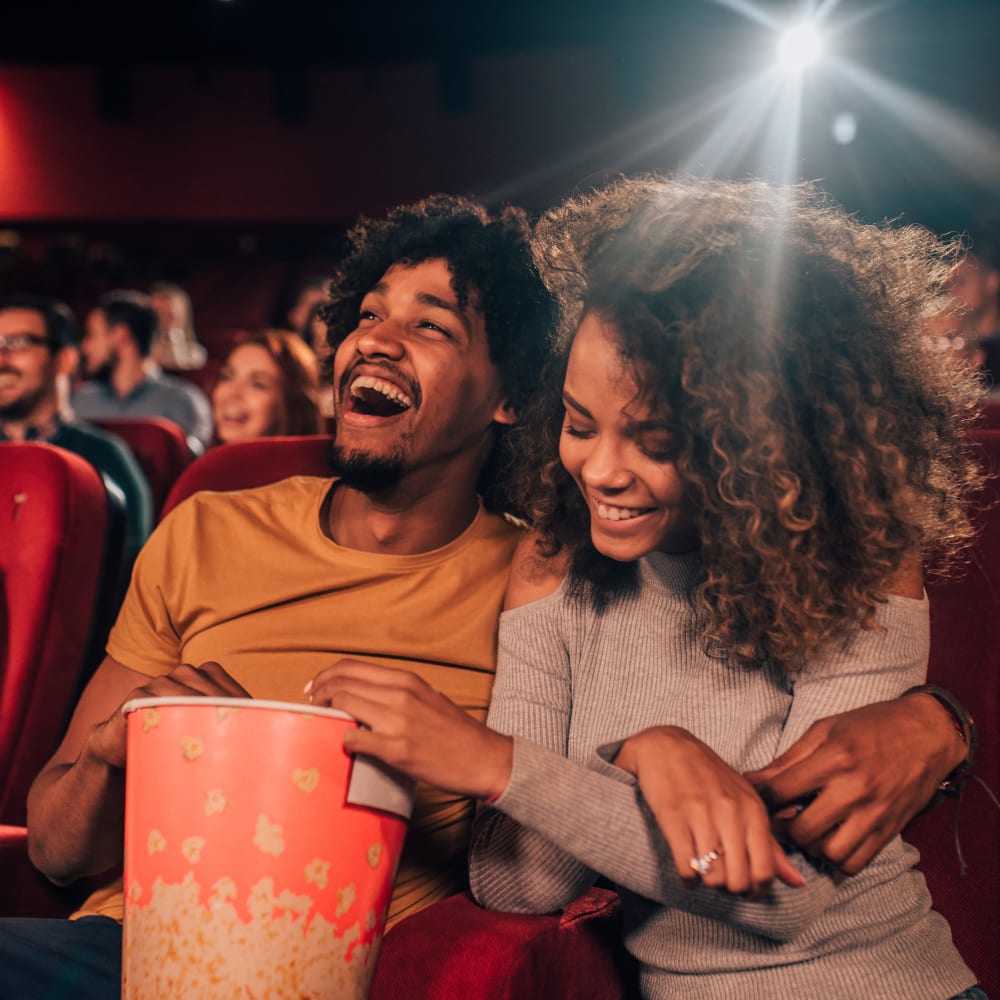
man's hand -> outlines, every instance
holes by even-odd
[[[342,659],[316,676],[307,689],[311,702],[343,711],[368,728],[347,731],[343,742],[347,751],[373,756],[421,781],[452,792],[475,798],[488,798],[506,789],[512,766],[512,740],[479,723],[413,673],[351,659]]]
[[[67,884],[80,877],[105,871],[121,860],[124,810],[124,772],[127,744],[127,730],[122,708],[126,702],[142,697],[183,696],[247,697],[248,693],[216,663],[208,662],[196,667],[184,664],[161,677],[152,678],[130,669],[108,656],[95,672],[81,696],[59,748],[34,781],[28,797],[29,853],[34,864],[56,884]]]
[[[127,702],[138,698],[190,696],[241,698],[250,697],[247,691],[239,684],[216,662],[208,661],[196,667],[189,664],[182,664],[165,675],[150,678],[149,682],[133,690],[109,716],[95,726],[87,749],[94,758],[112,767],[125,768],[127,733],[126,721],[122,709]]]
[[[890,702],[882,702],[816,721],[799,740],[766,768],[745,774],[771,808],[783,834],[812,855],[832,863],[847,875],[856,873],[926,805],[939,785],[965,757],[965,747],[945,709],[931,696],[916,693]]]
[[[749,783],[692,734],[675,726],[661,726],[647,729],[625,740],[614,764],[636,776],[641,791],[671,849],[679,877],[694,881],[698,876],[690,867],[691,859],[716,853],[707,871],[700,875],[704,884],[761,897],[775,877],[791,886],[801,887],[805,883],[771,833],[769,817],[762,801]]]

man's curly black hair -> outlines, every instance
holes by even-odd
[[[445,259],[451,272],[454,291],[462,308],[474,297],[483,315],[489,342],[489,356],[500,372],[504,393],[518,416],[534,398],[539,386],[556,314],[554,301],[543,283],[531,256],[529,219],[522,210],[509,207],[491,215],[485,207],[469,198],[438,194],[391,211],[381,220],[362,218],[348,234],[349,249],[329,281],[329,301],[322,310],[332,351],[357,327],[362,300],[393,264],[414,265],[433,259]],[[485,503],[493,509],[512,509],[501,481],[510,461],[504,432],[498,432],[498,440],[479,484]]]

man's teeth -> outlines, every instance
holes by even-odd
[[[639,516],[646,512],[646,509],[638,508],[611,507],[604,504],[597,500],[595,504],[597,512],[599,518],[614,521],[628,520]]]
[[[389,382],[377,377],[363,375],[355,379],[351,385],[350,390],[352,396],[356,397],[360,396],[359,390],[366,389],[374,390],[405,409],[412,407],[413,403],[412,399]]]

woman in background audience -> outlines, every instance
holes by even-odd
[[[318,386],[317,362],[314,354],[298,335],[286,331],[266,330],[249,336],[229,352],[212,395],[212,402],[217,444],[276,435],[300,435],[322,433],[322,424],[317,404]]]
[[[207,357],[206,350],[198,341],[194,329],[192,305],[188,293],[177,284],[161,281],[153,284],[150,293],[151,303],[158,316],[158,327],[151,353],[152,360],[162,367],[169,369],[197,369],[204,365]]]

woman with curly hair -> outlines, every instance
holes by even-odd
[[[297,335],[287,331],[270,329],[251,334],[232,349],[223,364],[211,397],[217,442],[222,444],[276,435],[304,435],[321,433],[324,429],[319,410],[318,362],[310,347]]]
[[[923,230],[867,227],[825,202],[812,188],[651,177],[625,180],[556,208],[539,223],[535,243],[540,269],[563,305],[546,398],[527,423],[518,486],[535,525],[515,560],[501,626],[497,677],[486,730],[467,738],[471,724],[434,725],[428,712],[420,755],[447,760],[447,773],[414,773],[487,799],[474,831],[470,879],[475,897],[489,908],[544,913],[566,905],[603,875],[621,892],[626,946],[638,963],[645,997],[982,997],[931,903],[913,851],[896,836],[863,871],[847,879],[781,840],[781,826],[744,775],[777,757],[822,716],[899,696],[924,680],[930,636],[920,566],[946,567],[973,533],[965,510],[980,477],[962,442],[961,428],[974,412],[978,388],[967,370],[943,365],[921,330],[928,305],[947,280],[954,251]],[[379,752],[373,734],[358,735],[354,749]]]

